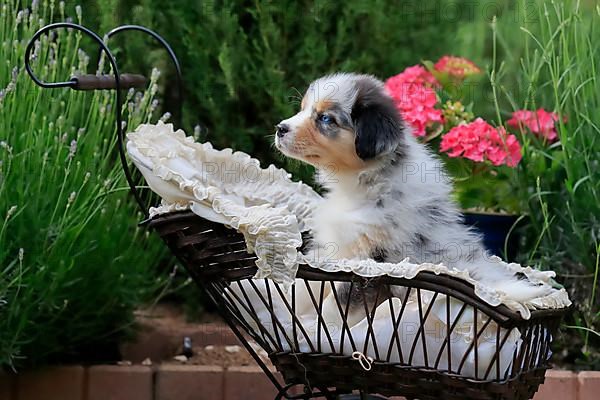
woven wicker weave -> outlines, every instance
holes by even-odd
[[[150,226],[155,229],[186,268],[196,282],[206,290],[211,298],[220,308],[227,320],[233,322],[267,351],[270,359],[282,375],[287,386],[280,386],[279,398],[311,398],[319,396],[334,398],[338,394],[359,390],[363,393],[375,393],[387,396],[403,396],[410,399],[530,399],[544,380],[544,375],[550,354],[550,343],[565,310],[547,310],[533,311],[530,319],[526,320],[504,306],[493,307],[475,297],[472,285],[452,277],[423,272],[413,279],[382,277],[376,278],[385,284],[407,287],[407,293],[427,290],[445,296],[446,302],[455,299],[464,303],[463,311],[485,316],[481,327],[476,333],[477,339],[492,320],[497,324],[496,358],[508,335],[501,337],[500,333],[517,327],[523,341],[514,353],[511,367],[501,374],[499,363],[492,360],[484,375],[468,378],[460,375],[468,352],[475,352],[475,372],[478,360],[476,341],[466,352],[458,366],[449,365],[450,371],[438,370],[436,365],[411,366],[411,356],[418,341],[413,344],[410,354],[400,354],[400,362],[389,362],[391,353],[399,350],[390,343],[388,354],[378,354],[368,372],[351,355],[325,351],[323,344],[331,340],[326,323],[322,319],[323,338],[310,344],[311,352],[300,352],[298,342],[307,335],[299,321],[294,320],[291,329],[286,328],[275,313],[271,311],[271,329],[260,322],[250,298],[260,298],[267,310],[273,310],[273,299],[284,297],[278,286],[265,285],[266,293],[260,290],[252,278],[256,272],[255,256],[247,252],[243,235],[220,224],[207,221],[190,212],[181,212],[157,216],[150,221]],[[346,281],[360,290],[365,278],[344,272],[328,273],[301,264],[297,277],[314,285],[307,288],[313,304],[319,315],[323,305],[323,294],[325,286],[335,282]],[[430,311],[418,296],[421,322],[425,321]],[[436,358],[438,363],[443,351],[450,357],[452,351],[451,340],[445,342]],[[348,304],[344,304],[334,289],[335,299],[341,313],[348,313]],[[304,385],[305,393],[294,397],[289,389],[295,385]],[[291,315],[295,315],[295,303],[286,303]],[[448,337],[451,337],[452,321],[448,321]],[[373,311],[368,309],[365,301],[365,312],[372,317]],[[349,328],[345,326],[347,338],[352,340]],[[395,311],[396,316],[403,314],[401,309]],[[238,287],[237,293],[227,288]],[[427,355],[427,349],[423,341],[423,350]],[[254,320],[248,324],[248,315]],[[396,333],[395,341],[400,339]]]

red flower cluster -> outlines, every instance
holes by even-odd
[[[518,164],[522,157],[521,152],[521,147],[515,136],[507,133],[502,127],[496,128],[489,124],[481,118],[478,118],[470,123],[457,126],[453,128],[443,136],[440,146],[440,150],[448,153],[449,157],[463,157],[478,162],[489,161],[494,165],[498,166],[504,164],[510,167],[514,167]]]
[[[390,78],[385,83],[385,87],[390,95],[393,99],[404,120],[413,128],[413,134],[416,136],[424,136],[426,133],[426,128],[435,123],[443,123],[442,111],[434,107],[439,103],[434,88],[439,85],[434,76],[423,67],[418,65],[407,68],[401,73]]]
[[[472,75],[479,74],[481,71],[473,62],[465,58],[452,56],[443,56],[438,60],[434,66],[434,69],[440,72],[446,73],[451,76],[461,79]]]
[[[553,112],[548,112],[541,108],[536,111],[520,110],[516,111],[512,114],[512,118],[507,121],[507,124],[514,129],[520,129],[522,132],[525,127],[532,133],[551,142],[555,141],[557,138],[557,133],[555,129],[555,124],[559,119],[559,115]]]

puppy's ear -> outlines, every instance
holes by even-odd
[[[391,98],[385,94],[381,82],[371,77],[364,77],[356,81],[357,95],[351,114],[356,133],[355,144],[357,154],[361,159],[366,160],[393,151],[402,143],[404,135],[404,124]]]

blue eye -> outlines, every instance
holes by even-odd
[[[325,114],[321,114],[320,116],[319,114],[318,120],[321,122],[328,124],[333,122],[333,120],[331,116]]]

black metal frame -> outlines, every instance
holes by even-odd
[[[124,144],[125,137],[122,112],[123,100],[122,90],[134,87],[140,88],[145,86],[145,77],[138,75],[124,74],[120,73],[115,57],[107,45],[98,34],[90,29],[78,24],[67,22],[60,22],[45,26],[36,32],[30,40],[26,48],[24,59],[25,68],[32,80],[38,85],[44,88],[63,88],[67,87],[76,90],[115,90],[115,120],[118,138],[118,149],[120,161],[131,192],[143,214],[148,218],[148,211],[136,186],[131,169],[127,161]],[[36,41],[43,35],[57,29],[72,29],[82,32],[95,41],[99,47],[99,57],[104,53],[108,59],[114,75],[94,75],[72,76],[68,81],[48,83],[40,80],[35,74],[30,64],[31,54]],[[124,25],[113,29],[106,34],[107,39],[125,31],[139,31],[152,37],[166,50],[176,70],[176,81],[178,100],[178,111],[180,116],[183,96],[182,87],[182,75],[179,62],[174,52],[168,43],[157,33],[145,27],[136,25]]]

